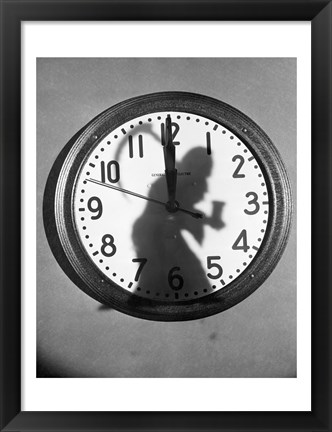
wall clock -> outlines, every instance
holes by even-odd
[[[62,269],[77,286],[96,300],[129,315],[152,320],[173,321],[196,319],[219,313],[237,304],[255,291],[270,274],[277,264],[286,245],[290,227],[292,208],[289,182],[280,155],[266,134],[248,117],[236,109],[218,100],[201,95],[181,92],[161,92],[133,98],[122,102],[101,113],[76,134],[61,151],[52,168],[46,184],[43,206],[44,225],[50,247]]]

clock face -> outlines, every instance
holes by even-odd
[[[76,227],[82,247],[89,258],[107,280],[111,280],[121,288],[140,297],[171,302],[185,301],[204,297],[225,288],[245,271],[263,245],[269,214],[269,200],[267,184],[260,164],[246,144],[234,133],[225,127],[203,116],[185,112],[166,111],[151,113],[131,119],[104,136],[88,153],[78,173],[73,192],[73,212]],[[170,116],[177,174],[176,198],[180,207],[193,213],[202,213],[202,218],[195,218],[191,214],[180,211],[170,212],[165,205],[168,199],[163,146],[166,116]],[[150,201],[142,197],[159,201]]]
[[[239,303],[255,291],[274,269],[287,243],[292,211],[291,194],[286,172],[278,152],[266,134],[248,117],[236,109],[220,101],[197,94],[178,92],[165,92],[137,97],[120,103],[100,114],[77,133],[60,153],[50,172],[45,190],[43,206],[44,227],[52,251],[62,269],[79,288],[98,301],[127,314],[146,319],[170,321],[202,318],[225,310]]]

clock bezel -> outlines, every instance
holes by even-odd
[[[45,189],[43,205],[44,227],[50,247],[60,266],[71,280],[86,293],[98,301],[127,314],[141,318],[160,321],[182,321],[201,318],[219,313],[239,303],[254,292],[269,276],[277,264],[286,246],[290,229],[292,213],[292,205],[291,190],[285,167],[277,150],[270,139],[260,127],[245,114],[225,103],[210,97],[187,92],[161,92],[136,97],[119,103],[103,112],[93,119],[74,136],[60,153],[50,172]],[[73,196],[75,183],[82,165],[94,147],[109,133],[124,123],[142,115],[168,111],[181,111],[202,116],[223,126],[239,137],[254,155],[265,177],[270,202],[269,215],[265,236],[258,252],[250,264],[236,279],[220,290],[200,298],[186,301],[170,302],[140,297],[121,288],[97,268],[84,249],[77,233],[73,213]]]

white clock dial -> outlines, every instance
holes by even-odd
[[[246,270],[263,244],[269,217],[269,193],[263,171],[252,150],[234,133],[212,120],[192,113],[167,111],[154,113],[134,118],[101,138],[86,156],[77,175],[73,192],[73,212],[75,225],[82,247],[89,258],[100,271],[105,281],[109,280],[128,292],[153,301],[182,302],[204,297],[225,288]],[[177,187],[175,196],[180,208],[189,212],[203,214],[201,219],[183,211],[169,212],[165,205],[168,200],[162,140],[167,115],[171,115],[173,140],[176,150]]]

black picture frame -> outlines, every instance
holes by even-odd
[[[179,0],[175,2],[162,0],[149,1],[131,0],[114,1],[106,0],[57,1],[1,0],[1,206],[1,355],[1,430],[7,431],[46,430],[60,431],[147,430],[206,431],[210,430],[291,431],[331,431],[331,314],[331,191],[331,93],[332,61],[331,52],[332,6],[330,0],[268,0],[262,1],[242,0]],[[20,145],[21,101],[21,21],[87,21],[121,20],[224,20],[311,21],[312,32],[312,268],[312,408],[310,412],[86,412],[21,412],[21,236],[20,232],[21,214],[21,177],[20,173],[21,153]]]

